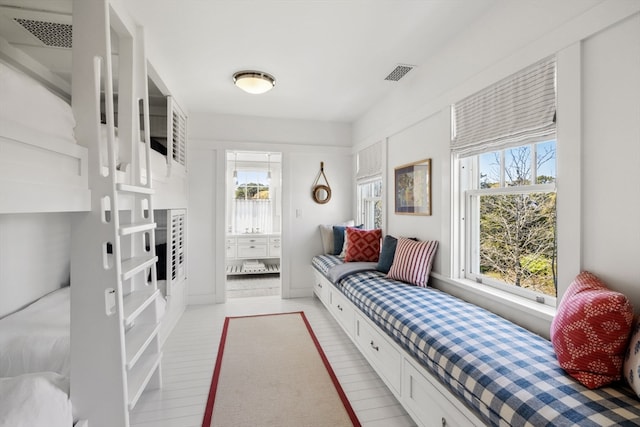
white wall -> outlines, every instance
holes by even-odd
[[[640,256],[640,181],[637,177],[640,164],[640,13],[589,38],[583,43],[583,95],[582,100],[583,130],[582,185],[582,266],[604,279],[612,287],[628,295],[632,300],[636,312],[640,314],[640,275],[638,271],[638,262]]]
[[[334,224],[353,218],[354,214],[351,210],[354,192],[352,168],[352,156],[346,152],[335,153],[317,148],[311,151],[295,152],[286,157],[287,173],[284,177],[289,184],[290,205],[282,211],[289,214],[289,232],[285,243],[285,258],[289,264],[290,280],[290,297],[311,296],[313,285],[310,263],[313,256],[323,253],[319,229],[319,224]],[[312,198],[311,189],[319,171],[321,161],[324,161],[324,171],[331,190],[331,200],[325,204],[316,204]]]
[[[195,113],[190,115],[189,144],[189,303],[224,302],[225,260],[224,240],[226,227],[225,214],[225,151],[230,150],[282,152],[282,227],[283,253],[281,261],[282,293],[284,297],[310,296],[313,288],[312,277],[309,269],[312,256],[321,252],[318,224],[340,222],[352,217],[353,175],[350,142],[351,129],[348,124],[233,116]],[[319,170],[321,161],[325,161],[325,172],[332,189],[332,200],[324,205],[315,204],[311,198],[311,187]]]
[[[45,213],[47,214],[0,214],[0,296],[0,317],[9,314],[45,294],[69,284],[70,266],[70,214]]]
[[[441,111],[389,137],[387,147],[387,192],[388,196],[386,205],[388,233],[397,236],[416,237],[422,240],[439,240],[439,247],[433,267],[434,272],[449,271],[441,265],[449,258],[442,255],[448,252],[449,242],[441,237],[441,224],[445,219],[442,214],[447,213],[442,208],[449,195],[449,151],[447,145],[440,143],[449,139],[449,114]],[[431,216],[394,215],[394,169],[400,166],[427,158],[431,159],[431,196],[432,212]]]
[[[188,292],[189,296],[188,301],[193,302],[197,301],[201,303],[214,302],[214,282],[215,250],[214,233],[216,210],[215,191],[216,193],[215,175],[216,171],[215,150],[195,150],[191,148],[191,141],[189,141],[188,163],[189,171],[188,185],[189,189],[188,207],[187,242]]]
[[[626,294],[640,313],[640,284],[634,260],[640,259],[640,225],[636,219],[640,210],[640,185],[635,177],[640,155],[640,3],[621,0],[580,2],[571,0],[562,2],[504,2],[449,45],[428,64],[424,65],[394,93],[371,108],[369,112],[354,124],[355,146],[363,146],[388,137],[388,186],[393,186],[393,168],[402,164],[432,157],[433,217],[410,217],[394,215],[392,192],[387,199],[387,233],[438,239],[441,243],[433,272],[451,278],[451,207],[454,194],[451,183],[450,130],[449,105],[551,54],[559,54],[559,83],[558,127],[559,145],[565,144],[558,152],[558,222],[567,226],[558,238],[561,246],[559,296],[565,291],[571,280],[580,269],[591,270],[606,280],[610,287]],[[461,293],[463,297],[519,322],[543,335],[548,335],[549,318],[524,320],[521,312],[492,301],[487,297]],[[573,223],[578,225],[578,236],[570,234]]]

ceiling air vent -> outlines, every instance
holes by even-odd
[[[399,65],[383,80],[394,81],[398,81],[414,68],[414,66],[412,65]]]
[[[72,47],[72,25],[28,19],[16,18],[13,19],[46,45],[51,47],[70,48]]]

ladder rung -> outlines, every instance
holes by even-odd
[[[153,194],[155,193],[154,189],[148,187],[131,185],[129,184],[118,183],[116,187],[118,191],[131,193],[144,194]]]
[[[157,256],[148,255],[146,256],[135,257],[127,259],[122,262],[122,279],[123,281],[127,280],[137,273],[151,266],[156,262],[158,258]]]
[[[131,324],[140,313],[153,302],[160,290],[147,286],[147,289],[143,289],[131,292],[131,293],[123,297],[123,320],[125,326]]]
[[[119,235],[122,236],[152,230],[156,228],[156,223],[140,223],[138,224],[133,224],[121,226],[119,230]]]

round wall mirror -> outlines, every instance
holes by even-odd
[[[315,202],[319,204],[323,204],[329,201],[331,197],[331,190],[329,186],[325,185],[316,185],[313,189],[313,193],[312,195]]]

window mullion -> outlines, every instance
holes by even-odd
[[[500,187],[502,188],[506,187],[505,182],[505,150],[501,150],[500,153]]]
[[[550,184],[540,184],[524,186],[517,186],[501,188],[493,188],[481,189],[469,190],[469,195],[487,195],[510,194],[518,194],[541,193],[547,193],[556,191],[556,187],[554,183]]]

